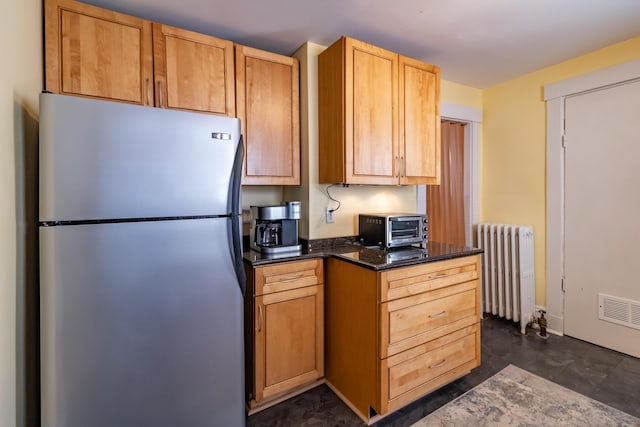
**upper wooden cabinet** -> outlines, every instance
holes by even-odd
[[[235,58],[236,92],[237,116],[241,119],[242,131],[245,139],[246,149],[244,168],[243,184],[256,185],[300,185],[299,90],[299,67],[297,59],[251,48],[244,46],[236,45]]]
[[[440,106],[440,68],[403,56],[399,56],[399,142],[401,158],[400,184],[424,184],[433,185],[440,184],[441,151]]]
[[[154,105],[153,82],[152,22],[70,0],[45,0],[45,56],[46,90],[56,93],[103,98],[143,105]]]
[[[161,107],[211,113],[235,118],[234,68],[233,61],[233,42],[157,23],[153,23],[153,48],[156,106]]]
[[[343,37],[320,54],[318,62],[319,95],[319,182],[328,183],[371,184],[438,184],[440,172],[440,119],[439,115],[440,91],[440,72],[438,67],[420,62],[348,37]]]
[[[71,0],[45,0],[45,25],[46,89],[54,93],[84,96],[145,105],[202,112],[235,117],[235,102],[233,42],[156,23]]]
[[[297,59],[243,46],[236,46],[230,41],[122,14],[72,0],[45,0],[45,70],[46,90],[56,93],[213,114],[240,118],[246,148],[243,185],[300,185],[299,66]]]

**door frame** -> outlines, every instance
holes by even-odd
[[[546,103],[546,264],[546,302],[548,330],[559,335],[564,335],[564,220],[564,151],[563,147],[565,104],[565,98],[586,92],[623,84],[640,79],[640,60],[635,60],[587,74],[550,84],[544,86],[544,99]]]
[[[480,142],[482,115],[482,109],[447,103],[441,103],[441,120],[449,120],[464,123],[464,199],[465,221],[465,240],[467,246],[473,246],[473,225],[479,223],[479,188]],[[426,213],[426,185],[417,185],[417,211]]]

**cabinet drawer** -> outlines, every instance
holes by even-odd
[[[255,268],[255,295],[261,295],[304,287],[323,283],[323,264],[322,259],[315,259],[311,260],[279,263],[267,266]]]
[[[397,408],[466,373],[471,369],[479,365],[479,349],[480,335],[479,326],[475,324],[445,336],[386,359],[381,360],[381,373],[382,383],[381,404],[383,413]]]
[[[476,280],[409,297],[380,304],[380,318],[381,324],[380,335],[380,357],[384,358],[416,346],[472,324],[478,322],[480,315],[478,311],[478,297],[479,281]]]
[[[380,300],[387,301],[409,296],[472,280],[479,279],[480,261],[480,255],[471,256],[401,268],[389,270],[381,273]]]

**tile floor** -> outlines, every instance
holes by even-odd
[[[481,366],[468,375],[441,388],[379,421],[375,426],[408,426],[485,380],[508,365],[512,364],[578,392],[640,418],[640,359],[629,356],[572,338],[551,335],[546,339],[539,338],[535,330],[527,329],[527,336],[521,336],[515,324],[504,319],[488,318],[482,321],[482,343]],[[247,426],[357,426],[365,424],[326,386],[322,385],[309,391],[247,418]]]

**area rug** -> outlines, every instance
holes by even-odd
[[[414,427],[451,426],[597,426],[640,426],[640,419],[563,387],[512,365],[509,366],[469,391],[435,411],[413,425]]]

